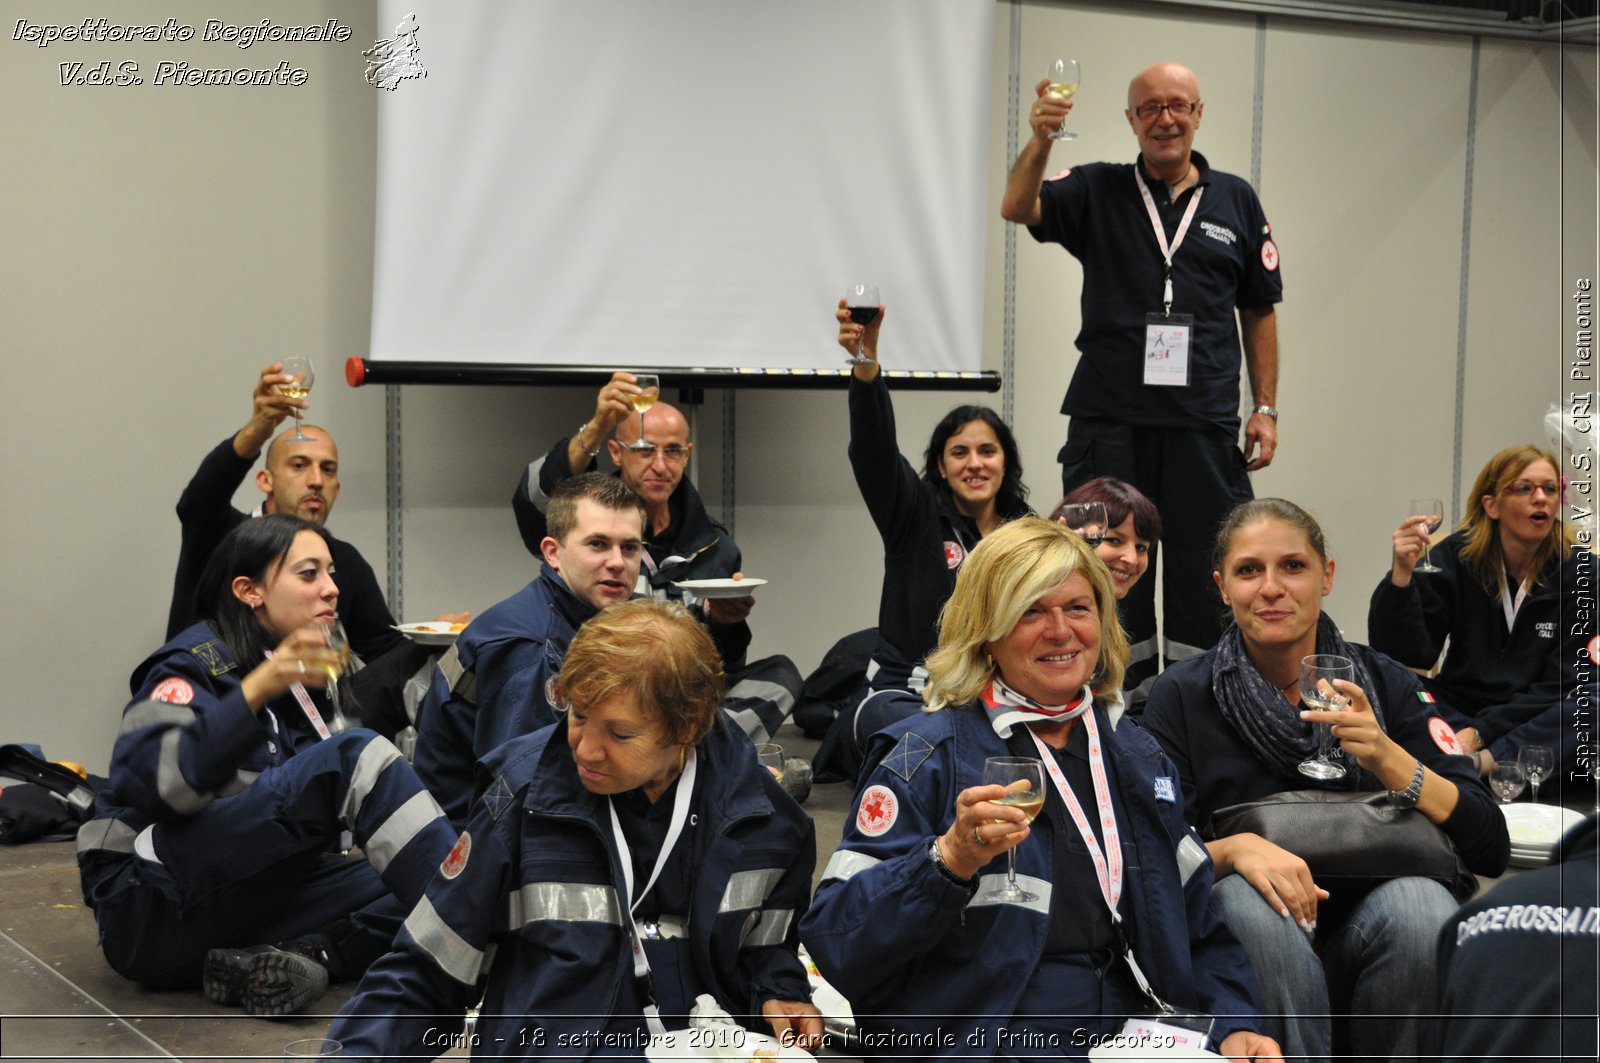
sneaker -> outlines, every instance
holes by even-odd
[[[246,1012],[253,1015],[287,1015],[297,1013],[319,998],[328,989],[327,969],[315,959],[289,947],[260,945],[246,948],[213,949],[208,951],[203,968],[203,988],[205,996],[214,1003],[233,1006],[242,1004]]]

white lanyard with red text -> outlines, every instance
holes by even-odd
[[[1154,234],[1163,256],[1164,263],[1163,313],[1170,316],[1173,300],[1172,265],[1175,254],[1184,240],[1204,191],[1203,187],[1196,187],[1190,203],[1175,233],[1172,245],[1168,246],[1162,222],[1150,191],[1139,169],[1135,163],[1134,171],[1137,184],[1153,228]]]
[[[1122,918],[1118,909],[1123,883],[1123,861],[1118,830],[1111,800],[1097,724],[1093,711],[1088,711],[1081,718],[1086,732],[1089,760],[1097,808],[1105,843],[1104,850],[1097,841],[1088,818],[1072,790],[1052,750],[1030,728],[1029,735],[1037,749],[1044,766],[1069,812],[1092,859],[1102,896],[1108,907],[1113,927],[1123,945],[1123,955],[1141,991],[1165,1011],[1169,1008],[1155,993],[1136,961],[1121,929]]]
[[[305,688],[301,683],[292,683],[289,688],[319,738],[325,740],[331,737],[331,732],[318,711]],[[272,653],[268,651],[266,656],[271,657]]]
[[[643,1013],[652,1036],[661,1036],[667,1033],[659,1015],[659,1010],[650,991],[650,967],[632,914],[654,885],[667,862],[686,824],[695,781],[697,760],[695,751],[691,746],[687,751],[685,765],[679,779],[668,830],[650,876],[637,898],[633,898],[633,870],[630,852],[613,802],[608,798],[608,808],[624,880],[624,898],[628,901],[626,925],[632,951],[634,974],[646,998]]]
[[[1509,631],[1513,628],[1516,616],[1527,596],[1528,590],[1528,580],[1518,583],[1515,599],[1510,592],[1509,579],[1502,573],[1500,582],[1501,586],[1502,602]]]

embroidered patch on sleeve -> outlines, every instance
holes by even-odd
[[[1428,721],[1429,733],[1437,747],[1447,754],[1465,756],[1466,752],[1461,746],[1454,730],[1445,720],[1438,716],[1431,716]]]
[[[934,746],[925,739],[912,732],[907,732],[883,760],[882,766],[908,783],[917,771],[933,752]]]
[[[193,687],[188,681],[180,677],[173,676],[162,680],[151,692],[150,699],[180,705],[186,705],[192,702],[194,695]]]
[[[895,794],[884,786],[872,785],[863,793],[856,817],[856,827],[864,836],[875,837],[882,835],[892,828],[898,817],[898,800]]]
[[[1269,272],[1277,270],[1279,263],[1279,254],[1274,241],[1269,239],[1264,241],[1261,246],[1261,259],[1263,267]]]
[[[190,652],[205,665],[210,675],[217,676],[232,670],[233,665],[219,648],[216,642],[209,641],[190,648]]]
[[[1157,800],[1168,803],[1177,803],[1176,788],[1172,777],[1159,776],[1154,779],[1154,795]]]
[[[472,844],[470,834],[464,831],[460,834],[457,842],[441,864],[440,873],[446,880],[452,880],[458,877],[467,865]]]

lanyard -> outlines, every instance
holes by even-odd
[[[299,683],[292,683],[289,689],[299,704],[305,716],[321,740],[325,740],[331,737],[331,733],[304,686]],[[269,651],[266,655],[270,657],[274,655]]]
[[[1136,182],[1153,227],[1155,237],[1164,259],[1164,278],[1163,297],[1164,313],[1170,315],[1173,298],[1172,275],[1172,263],[1177,250],[1184,240],[1203,193],[1203,187],[1196,186],[1190,203],[1176,231],[1173,241],[1169,249],[1162,223],[1149,188],[1136,162],[1134,169]]]
[[[649,985],[650,967],[632,914],[654,885],[678,841],[687,820],[696,774],[697,761],[695,749],[690,746],[675,796],[668,832],[649,878],[636,900],[633,896],[633,870],[630,852],[613,802],[608,798],[608,808],[624,881],[624,897],[629,900],[627,927],[632,952],[634,973],[646,997],[643,1013],[652,1036],[663,1036],[666,1031]]]
[[[1527,597],[1529,581],[1525,580],[1518,584],[1517,591],[1514,599],[1510,592],[1509,581],[1503,571],[1500,580],[1500,586],[1502,602],[1509,631],[1513,627],[1516,615]]]
[[[1102,897],[1108,907],[1113,928],[1122,947],[1122,955],[1141,991],[1165,1013],[1172,1010],[1155,992],[1134,958],[1131,947],[1124,934],[1118,905],[1122,890],[1124,875],[1119,833],[1112,805],[1097,723],[1093,711],[1082,715],[1087,740],[1090,766],[1098,814],[1105,843],[1104,850],[1098,843],[1086,814],[1073,792],[1052,750],[1030,729],[1029,734],[1054,785],[1067,808],[1092,859]]]

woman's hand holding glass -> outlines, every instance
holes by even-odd
[[[338,651],[329,646],[322,625],[310,625],[289,634],[272,652],[270,656],[247,675],[241,684],[247,703],[257,713],[266,704],[285,694],[295,684],[317,689],[328,684],[330,674],[342,666]]]
[[[1414,571],[1418,571],[1431,546],[1433,530],[1437,528],[1440,518],[1439,513],[1409,515],[1403,520],[1392,536],[1393,544],[1391,582],[1398,586],[1408,586]]]
[[[835,316],[839,324],[837,342],[852,358],[858,354],[865,360],[854,364],[854,373],[860,380],[871,380],[876,376],[879,368],[877,352],[879,331],[886,315],[886,307],[880,303],[876,317],[868,324],[859,324],[852,320],[848,298],[843,296],[839,301]]]
[[[998,785],[980,785],[961,791],[957,796],[955,821],[937,841],[946,865],[958,878],[971,879],[989,862],[1019,845],[1028,838],[1030,817],[1021,808],[997,803],[1012,790]]]
[[[1336,678],[1331,684],[1335,692],[1346,699],[1346,706],[1337,710],[1301,710],[1301,718],[1311,723],[1329,725],[1342,750],[1364,768],[1386,782],[1403,774],[1404,778],[1393,789],[1403,789],[1408,784],[1415,767],[1414,758],[1388,736],[1380,725],[1365,692],[1356,683]]]

